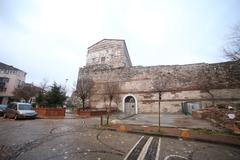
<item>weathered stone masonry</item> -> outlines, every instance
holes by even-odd
[[[103,96],[104,93],[103,88],[105,83],[110,80],[119,82],[121,89],[120,96],[122,100],[118,105],[115,102],[113,105],[118,107],[120,110],[125,111],[127,106],[125,102],[126,97],[130,96],[134,98],[135,106],[132,106],[135,113],[150,112],[158,112],[158,96],[156,92],[154,92],[153,83],[154,78],[158,76],[166,76],[168,80],[167,87],[162,96],[161,107],[161,112],[176,112],[181,110],[181,102],[200,102],[203,106],[207,106],[211,104],[211,97],[204,89],[207,83],[211,88],[211,93],[213,93],[216,104],[229,104],[233,103],[238,104],[240,103],[240,70],[239,66],[232,62],[209,64],[204,63],[183,65],[165,65],[144,67],[142,66],[132,66],[130,58],[124,40],[119,40],[105,39],[88,48],[87,65],[84,67],[79,69],[79,78],[86,74],[93,78],[95,83],[90,100],[92,107],[100,108],[104,107]]]

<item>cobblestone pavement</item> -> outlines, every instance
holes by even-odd
[[[140,159],[153,159],[170,160],[191,159],[195,160],[208,159],[213,159],[223,160],[227,159],[232,160],[238,160],[240,157],[240,148],[236,148],[227,146],[204,143],[159,137],[146,136],[133,134],[99,130],[93,129],[99,120],[98,118],[84,119],[47,119],[25,120],[16,121],[7,119],[0,119],[0,159],[3,160],[7,159],[28,160],[56,160],[61,159],[82,160],[86,159],[93,160],[101,160]]]

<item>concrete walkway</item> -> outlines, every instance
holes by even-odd
[[[240,139],[239,135],[235,135],[231,134],[223,129],[218,128],[214,126],[209,122],[205,120],[198,119],[194,119],[190,116],[179,113],[171,114],[161,114],[161,130],[159,133],[158,126],[158,114],[148,114],[126,115],[122,113],[119,113],[112,116],[111,119],[112,119],[110,127],[103,127],[103,129],[108,129],[123,132],[135,133],[148,135],[168,137],[177,138],[181,138],[185,137],[185,139],[213,143],[217,143],[240,147]]]
[[[205,120],[197,119],[193,119],[192,116],[186,115],[180,113],[168,114],[164,113],[166,114],[161,114],[161,120],[160,118],[161,124],[161,126],[166,127],[188,128],[198,128],[212,130],[220,130],[220,129],[214,126],[209,122]],[[154,126],[158,126],[158,114],[140,114],[129,116],[130,115],[125,115],[122,113],[120,113],[116,115],[111,116],[112,120],[111,122],[114,124],[132,124],[141,125]]]

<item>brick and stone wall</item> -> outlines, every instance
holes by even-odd
[[[96,66],[80,68],[79,75],[89,75],[96,82],[92,91],[93,93],[91,100],[91,106],[99,108],[104,107],[103,99],[104,91],[104,85],[109,79],[112,81],[119,81],[121,88],[120,95],[122,99],[127,95],[130,94],[135,96],[138,102],[138,112],[157,112],[157,103],[158,97],[153,87],[153,81],[156,76],[167,75],[168,79],[167,87],[162,97],[162,111],[169,112],[175,112],[181,110],[181,103],[186,101],[201,102],[203,106],[211,105],[211,96],[204,90],[204,85],[206,82],[206,77],[212,77],[207,84],[211,84],[210,90],[214,95],[216,103],[240,103],[240,80],[239,82],[240,69],[234,70],[235,65],[234,63],[226,62],[227,63],[209,64],[200,64],[184,65],[143,67],[120,68],[114,69],[100,66]],[[123,111],[122,102],[117,106]],[[233,77],[229,71],[230,70],[235,74]]]
[[[87,61],[87,66],[94,65],[98,65],[107,64],[114,68],[121,67],[128,67],[132,66],[132,65],[128,52],[126,45],[124,40],[104,39],[101,41],[88,48]]]
[[[212,96],[206,91],[210,91],[214,96],[216,104],[223,104],[240,103],[240,69],[238,64],[231,62],[226,62],[222,63],[209,64],[205,63],[182,65],[164,65],[144,67],[143,66],[123,67],[114,67],[111,65],[105,64],[87,65],[84,67],[79,69],[79,78],[82,76],[87,75],[93,78],[95,84],[92,90],[92,95],[90,101],[91,107],[102,108],[105,106],[103,100],[104,90],[104,86],[107,81],[112,81],[119,82],[121,88],[120,95],[121,100],[117,103],[113,103],[113,106],[117,107],[124,112],[124,100],[127,95],[131,95],[135,98],[137,105],[136,113],[151,112],[158,112],[158,95],[154,88],[153,84],[156,78],[160,76],[166,77],[167,83],[162,96],[161,107],[161,112],[177,112],[181,110],[181,103],[186,102],[200,102],[203,106],[207,106],[211,105]]]

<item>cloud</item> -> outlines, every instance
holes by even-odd
[[[231,26],[240,20],[240,14],[238,10],[239,2],[234,0],[226,2],[224,1],[203,1],[195,2],[184,1],[154,0],[150,1],[144,0],[123,0],[119,1],[105,0],[89,0],[85,1],[77,0],[38,0],[34,1],[26,0],[21,1],[13,0],[2,0],[0,3],[0,47],[1,61],[6,62],[28,72],[27,81],[39,82],[44,78],[62,83],[68,78],[70,83],[76,80],[78,72],[78,67],[85,65],[86,59],[87,47],[104,38],[118,38],[126,40],[129,52],[134,65],[184,64],[184,63],[207,62],[215,62],[220,61],[221,53],[220,49],[223,44],[223,38],[230,30]]]

